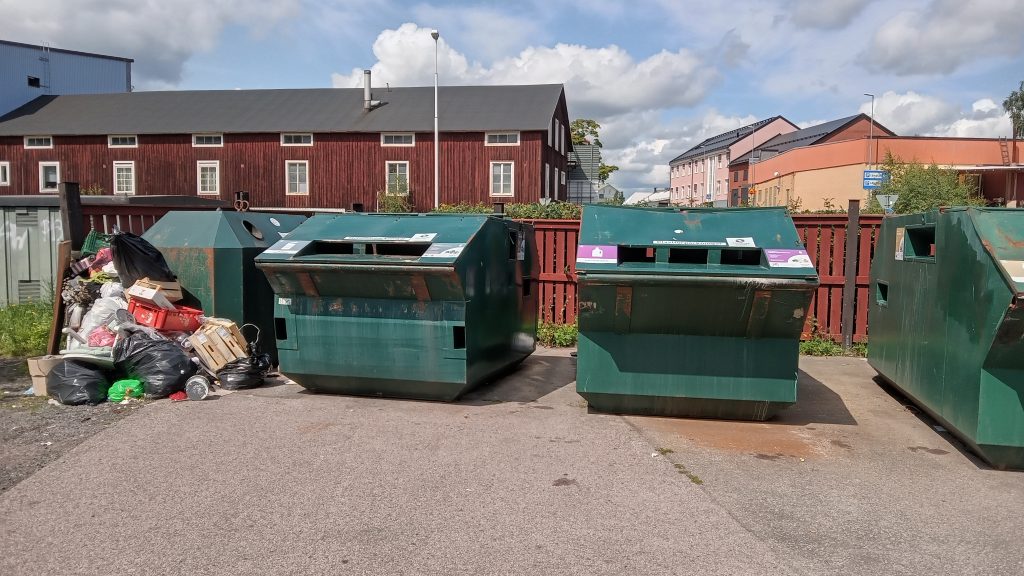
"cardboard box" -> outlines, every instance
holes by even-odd
[[[197,357],[205,364],[207,368],[214,372],[219,370],[229,361],[219,353],[216,347],[211,341],[209,336],[201,332],[197,332],[188,338]]]
[[[153,287],[144,285],[141,280],[125,290],[126,295],[131,299],[137,300],[164,309],[170,310],[176,308],[167,298],[160,287]]]
[[[47,396],[46,378],[50,371],[63,360],[62,356],[56,355],[34,357],[27,360],[29,372],[32,379],[33,392],[35,396]]]
[[[189,337],[197,356],[211,369],[215,372],[229,362],[238,358],[243,358],[248,355],[243,348],[238,345],[228,330],[215,326],[207,325],[199,329],[196,333]]]
[[[151,280],[147,277],[137,281],[135,285],[142,285],[148,288],[159,288],[166,298],[171,302],[177,302],[183,300],[183,294],[179,282],[175,281],[155,281]]]
[[[211,318],[209,317],[204,319],[204,325],[210,325],[225,328],[233,337],[243,351],[248,349],[248,343],[238,327],[233,321],[220,318]]]

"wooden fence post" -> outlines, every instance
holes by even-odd
[[[71,242],[71,251],[81,250],[85,239],[84,222],[81,203],[79,184],[75,182],[61,182],[58,186],[59,204],[63,231],[65,240]]]
[[[843,348],[848,349],[852,348],[854,331],[854,311],[856,291],[856,279],[858,263],[859,234],[860,230],[859,217],[859,200],[849,200],[845,252],[845,280],[842,299],[841,331]]]

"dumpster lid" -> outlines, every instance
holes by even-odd
[[[492,216],[479,214],[393,214],[354,213],[350,214],[324,214],[316,215],[257,257],[257,261],[263,263],[283,262],[304,263],[387,264],[453,265],[477,233]]]
[[[589,205],[584,207],[577,256],[576,269],[582,273],[677,273],[685,275],[730,276],[816,277],[815,268],[784,208],[670,208],[658,209]]]
[[[172,211],[163,216],[142,235],[145,239],[160,248],[172,247],[253,248],[266,248],[285,237],[306,219],[303,215],[225,211]]]
[[[998,263],[1000,267],[1017,292],[1024,292],[1024,209],[1014,208],[970,208],[970,213],[976,230],[984,247]]]

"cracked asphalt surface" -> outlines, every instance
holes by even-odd
[[[769,424],[634,417],[591,413],[573,388],[575,363],[565,350],[540,350],[514,374],[453,404],[309,394],[290,383],[189,403],[154,402],[110,426],[0,496],[0,574],[524,574],[1007,574],[1024,572],[1024,473],[990,471],[877,383],[864,360],[801,358],[800,402]]]

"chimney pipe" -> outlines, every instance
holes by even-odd
[[[371,69],[364,69],[363,73],[364,81],[364,110],[369,110],[372,108],[371,99],[372,98],[371,91]]]

